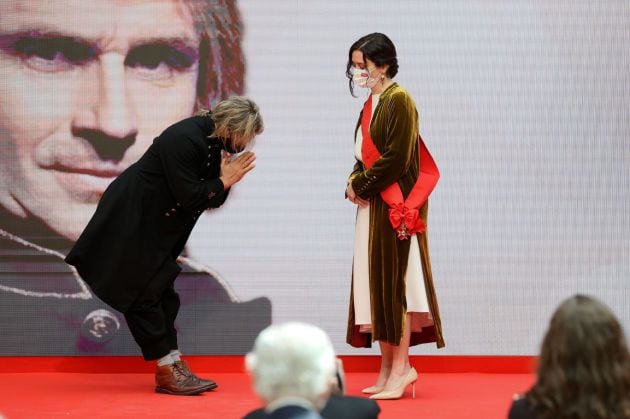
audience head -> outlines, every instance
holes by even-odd
[[[318,327],[298,322],[292,322],[284,324],[271,325],[260,333],[255,342],[253,350],[246,357],[246,366],[253,378],[255,390],[267,405],[282,398],[297,397],[310,401],[316,409],[321,409],[326,402],[335,383],[336,361],[333,347],[327,334]]]
[[[586,419],[630,417],[630,358],[626,341],[622,327],[609,308],[594,298],[582,295],[576,295],[564,301],[555,311],[542,344],[537,381],[525,396],[536,412],[538,419],[551,418],[582,418]]]

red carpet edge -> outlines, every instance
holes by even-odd
[[[3,356],[3,373],[55,372],[82,373],[151,373],[155,370],[153,363],[144,362],[140,356]],[[410,356],[412,365],[426,373],[475,373],[508,374],[531,373],[535,371],[537,358],[533,356],[420,356]],[[244,373],[244,356],[239,355],[219,356],[197,356],[185,356],[193,370],[221,373]],[[343,361],[345,371],[349,373],[360,372],[377,372],[379,367],[379,357],[374,355],[364,356],[339,356]]]

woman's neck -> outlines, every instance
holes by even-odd
[[[380,94],[392,84],[393,84],[393,80],[388,78],[386,78],[371,88],[371,93],[374,94]]]

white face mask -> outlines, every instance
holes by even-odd
[[[371,88],[375,86],[379,79],[370,77],[370,75],[374,70],[361,69],[354,67],[352,68],[353,82],[360,87],[365,88]]]

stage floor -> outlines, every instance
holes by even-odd
[[[241,418],[244,414],[261,404],[251,389],[249,377],[243,373],[207,373],[203,370],[195,371],[198,375],[216,380],[220,386],[217,390],[197,396],[173,396],[158,394],[153,391],[153,375],[145,373],[89,373],[43,372],[0,373],[0,412],[4,419],[35,418],[126,418],[135,417],[168,418]],[[513,395],[528,388],[534,380],[533,374],[467,373],[423,373],[419,371],[420,376],[416,386],[416,398],[412,400],[410,387],[402,400],[378,402],[381,408],[381,419],[421,418],[425,419],[458,418],[478,418],[483,419],[506,418]],[[375,373],[346,373],[347,394],[361,396],[360,389],[371,384],[376,377]]]

